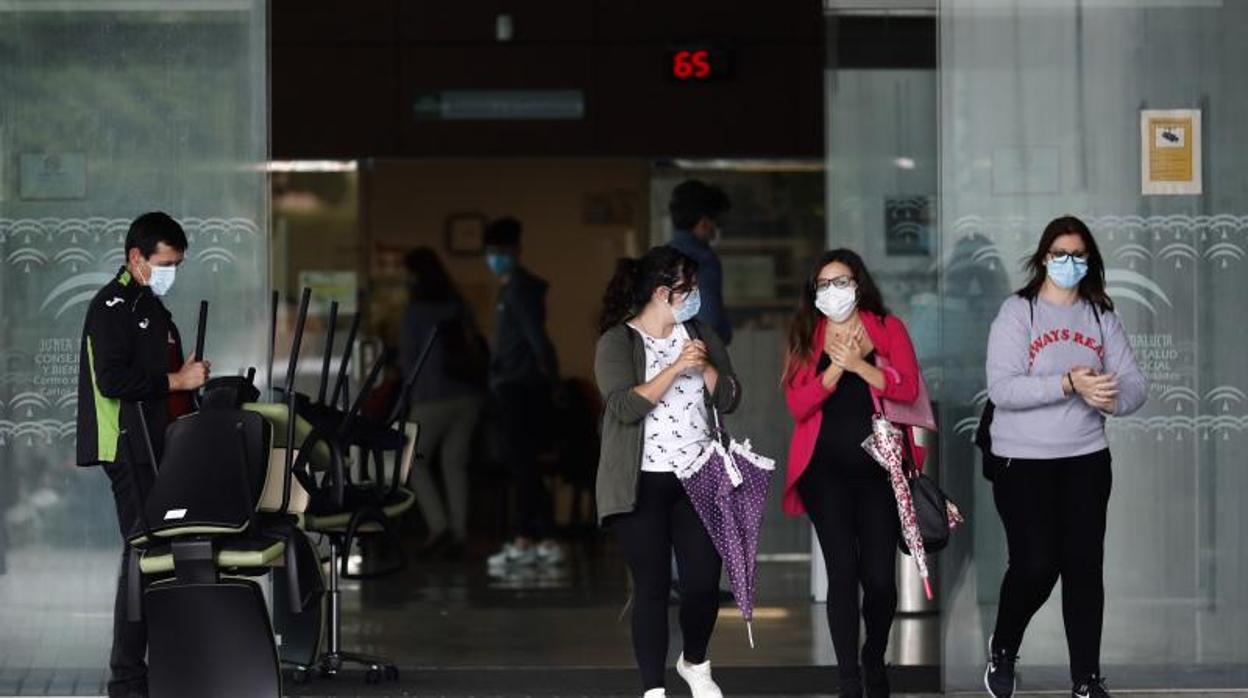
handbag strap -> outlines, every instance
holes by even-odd
[[[729,448],[730,440],[722,424],[722,418],[704,378],[702,387],[704,402],[713,422],[711,426],[715,438],[725,449]],[[700,341],[705,341],[693,320],[684,323],[687,332],[694,338]]]

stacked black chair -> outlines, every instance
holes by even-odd
[[[301,444],[300,451],[291,468],[296,491],[306,492],[306,508],[300,517],[301,527],[324,538],[328,545],[328,582],[324,589],[326,648],[313,663],[307,660],[315,654],[308,642],[314,622],[309,616],[287,617],[284,605],[274,612],[279,625],[303,629],[296,635],[304,640],[289,641],[283,632],[283,659],[295,669],[294,679],[302,681],[314,665],[324,677],[336,676],[346,664],[362,665],[368,683],[398,679],[398,668],[385,658],[344,651],[341,645],[342,606],[340,580],[344,577],[360,578],[398,571],[404,564],[395,521],[412,506],[416,498],[405,484],[415,459],[419,428],[408,420],[412,387],[434,338],[429,339],[415,372],[405,384],[398,405],[383,423],[361,416],[362,405],[375,386],[383,367],[383,359],[378,357],[349,407],[348,368],[360,321],[358,314],[351,326],[332,392],[328,387],[339,305],[330,304],[325,352],[316,400],[295,391],[293,360],[283,389],[274,393],[283,404],[247,404],[246,408],[262,414],[288,436],[281,442]],[[364,537],[383,537],[396,553],[397,565],[365,575],[349,573],[346,555],[356,541]],[[300,336],[305,319],[309,292],[305,288],[295,335]],[[347,465],[353,452],[359,454],[356,473]],[[391,455],[391,468],[387,471],[385,455]]]
[[[305,519],[306,531],[323,536],[328,543],[327,648],[317,664],[322,677],[335,677],[347,663],[363,666],[367,683],[398,679],[398,668],[388,659],[342,649],[342,578],[377,577],[403,568],[403,556],[395,522],[417,502],[406,482],[417,455],[419,427],[408,421],[412,387],[432,343],[432,336],[412,376],[404,386],[399,406],[383,423],[361,416],[363,402],[376,385],[383,367],[383,357],[378,357],[349,407],[338,406],[348,398],[347,372],[359,326],[359,315],[352,321],[332,392],[327,389],[338,313],[337,302],[329,304],[327,340],[316,401],[306,396],[284,396],[297,406],[298,415],[306,418],[316,432],[326,435],[340,465],[323,478],[312,495]],[[347,553],[363,537],[383,537],[395,553],[397,564],[367,573],[351,573]],[[356,472],[340,466],[349,461],[348,453],[358,453]],[[392,471],[386,472],[386,454],[392,455]]]
[[[139,406],[141,433],[124,432],[123,440],[132,464],[141,461],[136,455],[142,447],[148,463],[159,463],[151,492],[136,491],[142,513],[142,530],[128,542],[142,552],[132,559],[148,584],[140,607],[140,574],[131,574],[130,607],[133,620],[142,606],[149,636],[149,689],[151,696],[189,698],[228,696],[281,696],[281,679],[277,648],[261,588],[251,578],[267,575],[276,567],[285,567],[284,590],[290,613],[303,612],[308,591],[300,586],[297,518],[287,513],[294,462],[289,448],[281,467],[271,469],[273,428],[260,414],[241,408],[244,402],[259,396],[252,383],[254,370],[245,378],[231,377],[210,382],[199,402],[201,410],[176,420],[166,431],[164,450],[158,462]],[[202,303],[196,355],[202,356],[207,307]],[[273,511],[264,511],[265,489],[283,492]]]

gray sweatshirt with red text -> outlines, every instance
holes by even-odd
[[[986,364],[988,396],[997,406],[991,427],[993,453],[1003,458],[1054,459],[1085,455],[1108,448],[1104,427],[1106,416],[1076,395],[1066,395],[1062,388],[1066,373],[1078,367],[1089,367],[1099,372],[1117,374],[1118,397],[1114,416],[1125,416],[1138,410],[1147,398],[1147,382],[1136,361],[1124,327],[1115,312],[1096,312],[1091,304],[1082,299],[1072,306],[1056,305],[1039,298],[1033,301],[1014,295],[1004,302],[990,330]]]

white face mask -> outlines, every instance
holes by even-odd
[[[148,281],[148,284],[154,294],[158,296],[162,296],[166,295],[174,283],[176,275],[176,266],[154,266],[149,264],[151,275]]]
[[[816,292],[815,307],[824,315],[835,322],[842,322],[849,318],[857,304],[857,295],[855,287],[837,288],[833,285]]]

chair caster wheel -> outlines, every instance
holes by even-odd
[[[397,682],[399,679],[399,669],[395,666],[392,665],[385,667],[385,677],[387,681]]]
[[[370,685],[379,684],[382,682],[383,675],[382,671],[376,668],[369,668],[365,675],[365,683]]]
[[[310,678],[310,673],[308,668],[304,667],[295,668],[291,673],[291,678],[294,683],[299,684],[305,684],[309,682]]]

